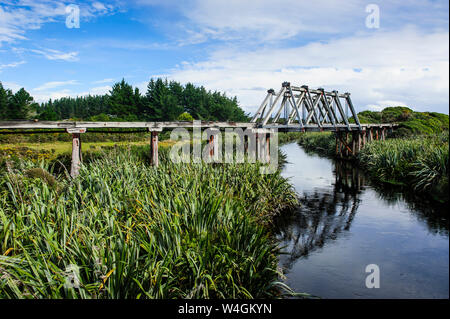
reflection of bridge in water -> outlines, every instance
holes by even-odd
[[[277,224],[279,230],[278,237],[281,241],[290,243],[288,248],[290,257],[286,261],[285,267],[290,268],[296,259],[306,256],[311,252],[324,246],[328,241],[335,240],[342,234],[350,229],[353,220],[359,206],[359,196],[365,184],[365,177],[361,174],[357,168],[353,167],[347,162],[335,162],[335,183],[333,189],[316,189],[312,192],[303,194],[300,199],[300,207],[298,211],[287,219],[280,219]]]
[[[277,238],[288,247],[282,249],[287,252],[288,257],[283,261],[283,267],[287,269],[291,268],[297,259],[307,257],[310,253],[323,247],[329,242],[336,240],[347,233],[350,229],[361,202],[361,196],[364,192],[369,182],[368,178],[356,167],[346,161],[334,161],[334,173],[335,181],[332,188],[317,188],[301,195],[299,209],[290,216],[281,216],[277,221],[276,226]],[[430,204],[410,197],[410,194],[399,193],[398,191],[392,192],[384,188],[380,189],[372,184],[370,188],[375,188],[378,197],[389,205],[395,204],[399,201],[404,201],[414,217],[424,222],[431,233],[439,233],[448,236],[449,232],[448,216],[440,214],[438,209],[433,208]]]

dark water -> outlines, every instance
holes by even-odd
[[[449,229],[448,218],[443,209],[434,207],[422,201],[412,200],[404,194],[378,189],[370,184],[367,178],[361,172],[347,164],[337,163],[325,158],[308,154],[296,144],[288,144],[281,148],[287,155],[288,162],[283,171],[283,175],[289,178],[301,198],[301,207],[292,215],[281,220],[277,235],[286,254],[280,256],[280,265],[286,277],[286,283],[297,292],[306,292],[324,298],[449,298]],[[368,264],[377,264],[380,271],[380,288],[367,288],[365,282],[368,275],[365,271]]]

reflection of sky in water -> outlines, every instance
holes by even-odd
[[[294,185],[299,194],[306,190],[307,191],[315,187],[330,187],[334,181],[334,177],[332,173],[332,163],[330,160],[314,155],[309,155],[304,152],[295,144],[289,144],[282,147],[282,149],[287,155],[288,163],[283,170],[283,176],[290,178],[290,182]]]
[[[281,147],[287,155],[287,163],[282,175],[290,178],[300,196],[304,196],[304,203],[298,216],[303,216],[292,221],[280,231],[286,236],[279,236],[288,255],[280,255],[280,264],[285,270],[288,284],[297,292],[306,292],[326,298],[448,298],[449,283],[449,244],[447,236],[432,233],[424,221],[417,217],[417,212],[411,210],[402,199],[393,204],[381,199],[377,191],[368,186],[358,194],[349,196],[343,201],[344,194],[339,192],[334,197],[334,188],[333,163],[328,159],[308,155],[294,143]],[[308,240],[311,236],[311,226],[305,227],[304,221],[316,220],[320,226],[315,234],[323,235],[324,240],[304,254],[296,255],[303,240]],[[380,267],[381,287],[377,289],[366,289],[365,284],[365,266],[374,263]],[[342,219],[351,214],[352,204],[356,207],[354,217],[350,222],[350,228],[338,227],[331,232],[327,227],[332,228]],[[327,207],[323,209],[321,202]],[[300,239],[295,245],[295,239]]]

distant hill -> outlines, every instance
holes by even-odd
[[[358,117],[361,123],[397,123],[401,126],[395,130],[395,136],[406,136],[414,134],[438,134],[444,131],[449,131],[449,115],[435,112],[416,112],[407,107],[398,106],[396,107],[386,107],[381,112],[373,111],[363,111],[358,113]]]

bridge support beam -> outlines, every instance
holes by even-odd
[[[258,147],[258,160],[263,163],[269,163],[270,161],[270,131],[265,129],[259,129],[257,134],[259,143],[257,143]]]
[[[367,140],[367,130],[364,130],[362,133],[362,146],[363,148],[366,144]]]
[[[266,133],[265,135],[264,152],[264,161],[262,162],[269,163],[270,161],[270,133]]]
[[[254,135],[255,147],[250,151],[256,154],[249,154],[249,156],[254,156],[254,159],[263,163],[270,163],[270,129],[265,129],[260,128],[256,129],[252,129],[250,133]],[[247,153],[248,147],[248,135],[243,137],[247,139],[245,152]]]
[[[151,133],[150,142],[150,165],[157,167],[159,164],[158,145],[158,139],[159,141],[158,133],[163,130],[161,129],[149,129],[150,133]]]
[[[378,140],[385,141],[388,130],[385,126],[380,126],[378,127],[365,127],[360,130],[355,131],[339,130],[335,130],[335,142],[336,140],[335,153],[336,157],[344,159],[347,158],[356,157],[364,146],[371,141]]]
[[[72,134],[72,154],[71,169],[70,174],[72,178],[74,178],[79,175],[79,171],[82,159],[81,142],[81,134],[86,132],[86,128],[74,128],[76,129],[70,128],[72,129],[66,129],[66,133]]]
[[[350,150],[349,146],[348,139],[349,134],[347,131],[345,134],[345,155],[348,159],[349,155],[349,148]]]
[[[362,133],[363,132],[359,131],[355,134],[357,134],[357,153],[359,153],[361,149],[362,145],[361,146],[362,138]]]
[[[214,157],[215,146],[215,142],[214,135],[211,135],[209,138],[208,142],[209,148],[209,157],[212,158]]]
[[[354,157],[356,157],[364,145],[366,140],[365,137],[366,131],[347,132],[349,131],[336,131],[335,134],[336,147],[335,150],[336,156],[343,159],[348,159]]]
[[[353,132],[352,135],[352,155],[355,156],[356,156],[358,146],[357,145],[357,136],[359,136],[359,133],[357,133]]]

